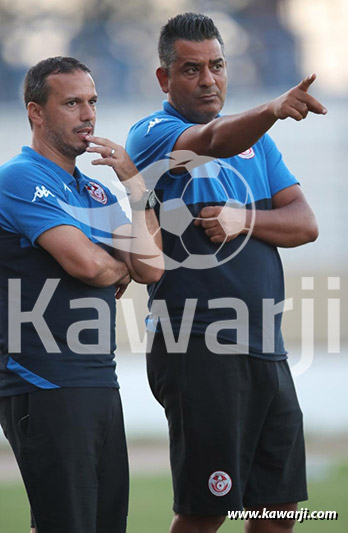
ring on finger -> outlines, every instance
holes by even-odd
[[[115,149],[112,148],[110,153],[110,157],[114,157],[113,156],[115,152]]]

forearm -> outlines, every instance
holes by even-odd
[[[299,121],[305,118],[309,112],[320,114],[326,114],[326,108],[312,96],[308,93],[308,89],[315,79],[315,74],[306,78],[299,84],[277,98],[244,113],[216,118],[206,124],[195,125],[185,130],[178,139],[175,145],[174,150],[189,150],[201,155],[223,158],[231,157],[240,153],[254,145],[274,124],[278,120],[289,118]]]
[[[153,209],[143,211],[132,211],[132,234],[130,254],[130,270],[133,279],[140,283],[151,283],[159,280],[163,273],[164,263],[162,253],[162,238],[157,218]]]
[[[158,280],[163,272],[163,260],[161,252],[162,244],[158,223],[153,210],[145,210],[145,206],[139,212],[133,209],[132,224],[120,227],[114,233],[115,258],[126,264],[132,279],[141,283],[151,283]],[[103,158],[92,161],[93,165],[107,165],[112,167],[134,202],[141,200],[146,192],[146,188],[142,177],[123,148],[104,138],[90,136],[86,139],[98,145],[94,147],[88,147],[87,151],[99,153]]]
[[[252,230],[252,236],[274,246],[285,247],[296,247],[314,241],[318,235],[318,227],[313,213],[306,202],[292,202],[285,206],[270,210],[255,210],[255,221]],[[246,229],[242,232],[246,234],[251,223],[252,217],[252,212],[248,209],[246,219]]]
[[[88,266],[82,271],[76,273],[75,277],[77,277],[82,281],[90,285],[98,287],[105,287],[113,285],[116,285],[121,282],[125,283],[130,281],[130,273],[127,265],[123,262],[113,257],[102,249],[101,250],[97,245],[93,255]]]
[[[140,209],[132,209],[131,243],[129,259],[131,274],[134,280],[140,283],[150,283],[158,281],[163,273],[164,266],[162,252],[162,239],[159,224],[154,209],[145,209],[145,205]],[[126,182],[125,182],[129,195],[131,207],[137,203],[142,203],[145,187],[142,177],[139,175]]]
[[[201,152],[198,146],[198,155],[208,155],[212,157],[227,158],[238,154],[251,147],[273,126],[277,119],[275,115],[268,104],[265,104],[243,113],[235,115],[230,115],[218,118],[201,127],[202,129],[202,145]]]
[[[126,279],[129,274],[126,264],[122,261],[115,259],[100,246],[92,242],[85,236],[81,230],[73,226],[67,225],[61,225],[50,229],[41,234],[37,239],[37,243],[51,255],[69,275],[93,286],[104,287],[116,284],[121,280]]]

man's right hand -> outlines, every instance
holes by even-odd
[[[126,276],[115,285],[115,297],[117,300],[120,299],[125,292],[129,284],[131,283],[132,279],[130,275],[129,274]]]
[[[239,154],[254,145],[278,120],[290,117],[298,121],[304,119],[309,112],[324,115],[328,112],[325,107],[308,92],[309,88],[316,78],[315,73],[302,80],[299,84],[280,96],[268,102],[250,110],[236,115],[225,115],[214,119],[206,124],[197,124],[184,130],[176,141],[173,150],[188,150],[198,155],[207,156],[214,158],[228,158]]]
[[[299,121],[305,118],[309,112],[325,115],[327,110],[321,103],[308,93],[308,90],[317,77],[314,73],[304,79],[296,86],[272,101],[268,104],[276,119],[285,119],[289,117]]]

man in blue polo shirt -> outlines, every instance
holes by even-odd
[[[279,98],[240,115],[220,116],[226,93],[226,65],[221,37],[212,20],[202,15],[186,13],[170,20],[162,29],[159,41],[161,67],[156,70],[159,84],[168,97],[162,109],[141,120],[130,129],[126,149],[138,168],[151,180],[159,202],[157,211],[162,229],[166,270],[160,282],[150,285],[148,329],[152,332],[147,358],[149,381],[154,395],[163,406],[169,423],[171,464],[173,477],[175,515],[170,529],[171,533],[212,533],[219,528],[229,510],[258,509],[295,511],[297,502],[307,498],[302,418],[288,366],[281,331],[281,303],[284,298],[283,272],[277,246],[293,247],[315,240],[317,233],[315,218],[302,193],[297,180],[287,169],[277,148],[266,132],[277,120],[290,117],[300,121],[310,112],[326,114],[325,108],[307,92],[315,76],[310,76]],[[290,514],[287,520],[250,520],[245,524],[248,532],[278,533],[292,530],[293,522]]]
[[[25,101],[32,130],[32,144],[0,168],[0,317],[0,422],[15,454],[27,491],[38,532],[87,533],[125,532],[128,501],[128,464],[121,406],[115,369],[115,303],[132,279],[142,283],[156,282],[161,274],[161,239],[157,221],[142,179],[123,148],[106,139],[93,136],[96,117],[96,89],[88,68],[74,58],[57,57],[43,60],[28,71],[25,81]],[[114,195],[99,182],[82,174],[75,165],[76,157],[87,150],[101,155],[92,163],[109,165],[129,192],[132,217],[132,225]],[[153,258],[152,267],[143,260]]]

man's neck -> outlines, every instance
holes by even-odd
[[[32,141],[31,148],[38,153],[43,156],[52,161],[63,169],[70,174],[73,175],[74,173],[76,163],[76,159],[69,158],[65,156],[58,151],[53,148],[45,143],[39,142],[33,138]]]

